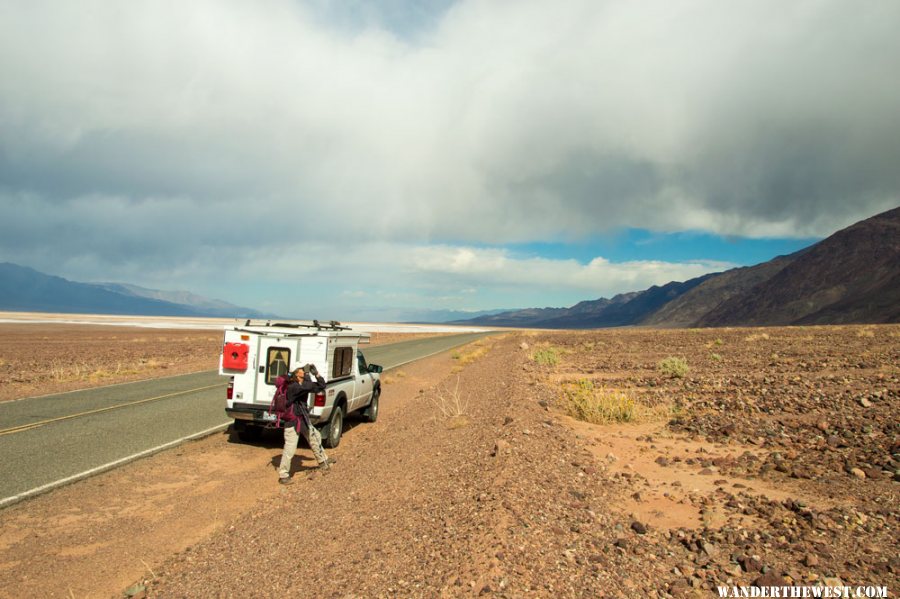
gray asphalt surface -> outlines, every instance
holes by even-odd
[[[224,412],[227,377],[219,376],[215,370],[199,373],[110,386],[9,402],[0,404],[0,505],[8,504],[16,497],[127,458],[229,423]],[[453,348],[483,337],[485,332],[418,339],[383,346],[361,347],[368,362],[382,365],[386,370],[417,359]],[[72,415],[76,416],[21,431],[9,431],[14,428]],[[79,416],[77,414],[121,405],[120,408]],[[134,405],[122,405],[150,399]]]

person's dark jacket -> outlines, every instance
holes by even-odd
[[[325,379],[321,376],[317,376],[314,381],[310,374],[306,373],[302,382],[292,381],[287,388],[287,399],[292,408],[294,414],[309,427],[310,423],[310,416],[307,404],[307,400],[309,392],[316,393],[322,391],[326,388]]]

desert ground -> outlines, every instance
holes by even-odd
[[[332,455],[339,461],[327,475],[316,472],[308,448],[294,459],[295,485],[279,487],[274,468],[281,450],[277,435],[253,446],[238,443],[227,434],[213,435],[0,511],[0,597],[138,597],[281,596],[314,590],[323,597],[625,597],[712,596],[719,585],[840,584],[886,587],[893,596],[900,587],[900,501],[900,325],[743,329],[511,332],[386,372],[379,422],[352,427]],[[220,340],[158,331],[168,342],[120,343],[137,347],[133,356],[181,367],[180,357],[207,346],[206,368],[215,361]],[[151,354],[158,347],[169,347],[172,354]],[[24,377],[12,367],[3,377]],[[66,350],[82,356],[77,342]]]

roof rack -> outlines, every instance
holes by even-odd
[[[341,325],[341,323],[333,320],[324,322],[318,320],[306,321],[274,322],[270,320],[263,321],[259,320],[246,319],[243,326],[272,327],[287,328],[306,328],[319,330],[344,331],[352,330],[351,327]]]

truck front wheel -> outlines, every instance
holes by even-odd
[[[323,437],[323,445],[327,448],[335,448],[339,445],[343,429],[343,419],[344,421],[343,407],[339,405],[334,407]]]
[[[367,422],[372,423],[376,421],[377,419],[379,407],[380,387],[376,387],[374,391],[369,406],[363,411],[363,419]]]

